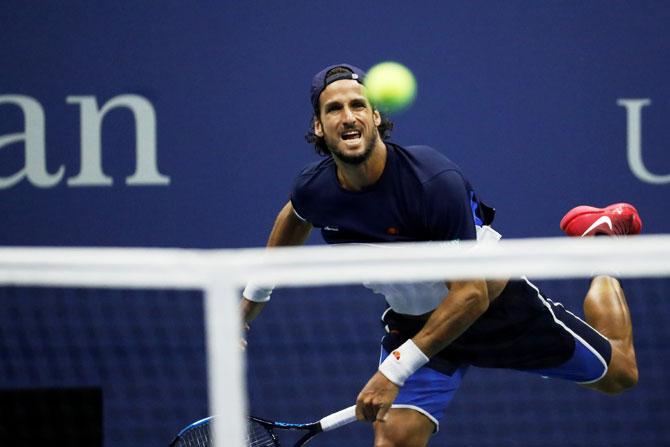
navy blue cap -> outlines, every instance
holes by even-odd
[[[362,84],[365,77],[365,72],[358,67],[348,64],[343,63],[329,66],[325,68],[313,77],[310,90],[311,102],[314,110],[318,115],[319,103],[319,98],[321,93],[329,84],[339,80],[348,79],[355,80]],[[345,68],[350,71],[337,74],[327,78],[327,73],[331,70],[338,67]]]

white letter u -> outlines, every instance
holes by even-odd
[[[642,108],[651,104],[651,99],[618,99],[617,104],[626,108],[627,112],[627,157],[629,166],[634,175],[643,182],[654,184],[659,184],[670,183],[670,174],[666,175],[657,175],[650,172],[645,166],[642,158],[641,113]]]

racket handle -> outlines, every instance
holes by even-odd
[[[356,420],[356,416],[355,412],[356,406],[354,405],[339,411],[331,414],[323,418],[319,421],[323,431],[327,431],[335,429],[353,422]]]

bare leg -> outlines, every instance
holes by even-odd
[[[433,422],[423,414],[412,409],[406,408],[393,408],[387,414],[386,421],[374,423],[375,439],[374,447],[426,447],[435,428]]]
[[[609,339],[612,347],[612,357],[606,374],[600,381],[584,386],[609,394],[618,394],[636,385],[638,380],[638,373],[633,342],[632,322],[624,293],[618,281],[614,278],[607,276],[598,276],[593,279],[591,285],[584,302],[584,310],[586,321],[603,335]]]

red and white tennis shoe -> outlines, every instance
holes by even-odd
[[[640,233],[642,226],[642,222],[635,207],[627,203],[616,203],[603,208],[597,208],[589,206],[579,206],[572,209],[563,217],[560,223],[560,228],[569,236],[579,236],[583,237],[604,235],[615,236],[631,235]]]

